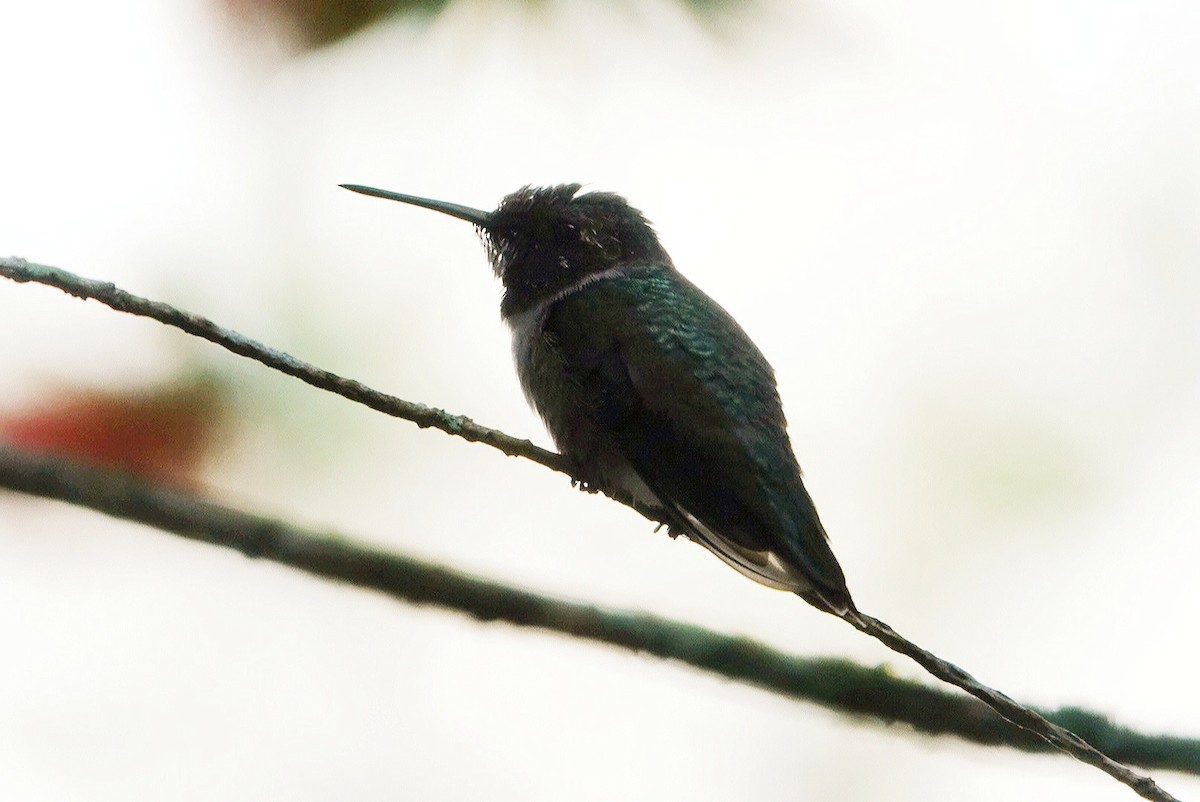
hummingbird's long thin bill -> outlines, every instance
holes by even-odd
[[[355,184],[341,184],[340,187],[362,194],[400,202],[433,210],[470,222],[479,227],[487,227],[491,220],[491,213],[459,204],[416,196]]]

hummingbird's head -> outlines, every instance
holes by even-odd
[[[432,209],[471,222],[480,232],[488,249],[489,260],[506,289],[500,312],[506,318],[600,276],[635,264],[670,264],[670,260],[646,218],[619,195],[597,191],[578,195],[581,184],[565,184],[547,187],[526,187],[505,197],[495,211],[487,212],[457,204],[356,185],[341,185],[353,191]]]
[[[566,184],[547,187],[526,187],[505,197],[480,230],[487,244],[490,263],[506,289],[501,311],[506,318],[597,277],[636,264],[671,263],[647,219],[621,196],[611,193],[595,192],[578,195],[581,184]]]

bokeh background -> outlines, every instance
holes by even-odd
[[[437,215],[346,193],[335,185],[354,181],[486,207],[523,184],[574,181],[624,194],[653,220],[678,266],[736,315],[776,365],[796,448],[860,607],[1027,703],[1089,706],[1151,733],[1200,734],[1196,570],[1200,508],[1200,7],[1188,2],[759,2],[725,3],[456,0],[375,17],[386,3],[335,4],[333,12],[261,0],[6,4],[0,53],[0,250],[96,277],[201,313],[327,368],[547,444],[513,377],[495,283],[469,226]],[[1130,790],[1069,759],[986,749],[851,720],[674,665],[549,635],[418,609],[94,514],[6,494],[0,500],[0,798],[7,800],[330,800],[1133,799]],[[695,546],[671,540],[622,507],[572,491],[562,476],[323,395],[174,331],[39,287],[0,284],[0,413],[8,436],[48,442],[168,410],[152,474],[201,485],[229,503],[348,534],[538,590],[681,618],[806,654],[848,656],[916,678],[921,672],[839,622],[747,581]],[[1200,795],[1200,780],[1158,772],[1160,783],[1181,797]]]

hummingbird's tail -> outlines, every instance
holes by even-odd
[[[809,604],[817,609],[844,619],[848,616],[858,615],[858,611],[849,593],[848,589],[843,586],[839,589],[835,588],[825,588],[799,591],[795,593]]]
[[[777,510],[781,528],[776,549],[783,552],[780,556],[796,567],[798,572],[808,581],[809,587],[795,589],[796,593],[808,603],[818,609],[840,617],[857,612],[841,567],[829,544],[829,539],[810,496],[796,466],[794,479],[772,497],[773,507]]]

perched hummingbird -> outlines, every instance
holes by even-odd
[[[588,485],[625,499],[764,585],[794,592],[821,610],[840,615],[855,609],[842,571],[832,551],[790,445],[773,369],[744,331],[724,309],[677,271],[647,219],[619,195],[603,192],[579,193],[580,183],[518,190],[490,211],[357,185],[341,185],[353,191],[435,210],[472,223],[482,235],[492,267],[505,288],[500,313],[512,331],[514,357],[522,388],[561,451]]]

